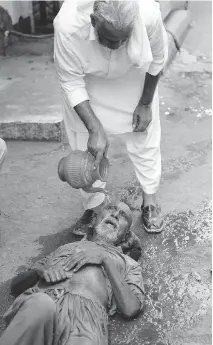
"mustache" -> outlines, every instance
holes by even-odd
[[[113,226],[114,230],[117,230],[119,226],[119,221],[112,216],[107,216],[107,217],[103,219],[101,223],[107,226],[108,225],[109,225]]]
[[[117,224],[114,223],[109,220],[110,221],[104,222],[106,221],[102,221],[97,227],[98,228],[96,228],[99,233],[106,234],[108,237],[108,235],[117,236],[117,228],[118,230]]]

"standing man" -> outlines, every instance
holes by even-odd
[[[96,168],[103,156],[107,154],[108,144],[107,134],[119,134],[124,141],[130,158],[132,162],[143,192],[142,198],[143,202],[141,207],[143,226],[147,232],[160,232],[163,228],[163,221],[160,209],[156,203],[155,196],[159,186],[161,171],[161,165],[160,142],[161,132],[159,116],[159,104],[157,84],[167,58],[167,36],[162,19],[159,4],[153,0],[120,1],[106,0],[66,0],[54,21],[55,38],[54,57],[62,92],[64,121],[69,142],[72,150],[89,150],[96,158],[95,164]],[[83,236],[105,202],[105,195],[101,193],[91,194],[81,191],[85,211],[82,217],[75,226],[74,233]],[[94,187],[105,187],[104,182],[96,181]]]

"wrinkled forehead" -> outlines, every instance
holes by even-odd
[[[117,201],[116,202],[112,202],[105,206],[104,208],[105,210],[114,208],[116,210],[120,210],[124,212],[126,214],[129,225],[130,227],[132,223],[132,212],[128,206],[128,205],[123,202]]]

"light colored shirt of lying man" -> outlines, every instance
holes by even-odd
[[[125,240],[129,233],[132,221],[132,213],[126,204],[119,202],[106,206],[98,217],[96,226],[90,240],[83,240],[62,246],[53,253],[36,264],[33,269],[18,276],[12,281],[12,294],[21,294],[16,299],[5,315],[5,320],[8,325],[0,340],[0,345],[63,345],[67,344],[78,345],[108,345],[108,316],[118,312],[126,318],[130,319],[137,316],[144,306],[144,289],[141,266],[129,256],[123,254],[119,247]]]

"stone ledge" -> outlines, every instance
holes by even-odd
[[[15,119],[10,118],[9,120],[4,120],[0,122],[0,137],[4,139],[13,140],[31,140],[38,141],[36,140],[43,141],[63,141],[64,135],[64,130],[63,119],[59,116],[54,118],[46,115],[44,116],[31,116],[21,117],[20,119],[14,118]]]

